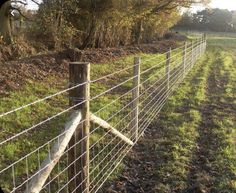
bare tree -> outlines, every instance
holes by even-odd
[[[12,38],[11,25],[11,18],[13,15],[13,11],[17,11],[18,13],[24,17],[25,17],[22,13],[21,8],[19,7],[27,5],[26,0],[2,0],[0,3],[0,36],[3,41],[7,44],[11,44],[13,42]]]

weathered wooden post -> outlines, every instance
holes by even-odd
[[[205,49],[204,50],[205,44],[205,33],[203,34],[202,43],[202,55],[204,53]]]
[[[196,62],[199,54],[199,45],[200,39],[198,37],[197,41],[196,52],[195,58],[195,62]]]
[[[199,51],[199,45],[200,39],[197,39],[196,42],[197,45],[196,46],[195,61],[196,62],[198,57]]]
[[[192,39],[191,44],[191,66],[193,66],[194,62],[194,43]]]
[[[166,83],[167,87],[166,85],[167,91],[167,93],[170,87],[170,69],[171,55],[171,47],[168,52],[166,54],[166,77],[167,85]]]
[[[139,89],[140,81],[140,65],[141,61],[140,57],[135,57],[134,60],[134,64],[133,73],[134,77],[133,82],[133,88],[134,88],[132,93],[133,105],[133,122],[132,127],[134,135],[135,141],[137,141],[139,136],[139,123],[138,125],[139,119],[139,115],[138,117],[139,111],[139,93],[140,87]]]
[[[186,62],[187,56],[187,50],[188,44],[186,40],[183,51],[183,79],[186,73],[186,64],[187,60]]]
[[[204,33],[204,53],[206,49],[206,33]]]
[[[200,49],[199,53],[201,53],[199,55],[201,58],[202,54],[202,46],[203,38],[203,34],[200,39],[200,44],[199,48],[200,46],[199,51]]]
[[[79,124],[73,137],[69,144],[69,148],[71,148],[68,153],[68,157],[69,165],[72,164],[68,170],[69,181],[71,180],[69,187],[69,192],[82,193],[89,193],[89,134],[90,130],[89,109],[90,87],[90,63],[73,62],[69,64],[69,75],[70,87],[76,87],[71,89],[69,93],[69,98],[70,106],[74,106],[78,104],[73,110],[80,110],[82,115],[82,119],[80,124]]]
[[[202,37],[199,38],[199,41],[198,45],[199,43],[198,48],[198,54],[196,60],[200,57],[198,56],[201,56],[201,47]]]
[[[202,35],[201,40],[201,54],[203,50],[203,45],[202,47],[204,40],[204,35]]]

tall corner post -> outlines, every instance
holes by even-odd
[[[170,88],[170,70],[171,56],[171,51],[172,53],[171,47],[168,52],[166,54],[166,71],[165,69],[166,73],[166,85],[167,93]]]
[[[70,166],[68,170],[68,180],[70,181],[69,186],[69,192],[80,193],[89,193],[89,186],[90,182],[89,175],[89,144],[90,122],[89,117],[90,107],[89,103],[90,97],[90,63],[73,62],[69,64],[69,74],[70,88],[73,88],[69,92],[69,103],[71,107],[75,107],[72,110],[81,111],[82,116],[81,123],[78,125],[75,133],[69,144],[68,159],[68,163]]]
[[[133,122],[132,126],[134,139],[137,143],[137,141],[139,137],[139,102],[140,84],[140,70],[141,58],[139,57],[135,57],[134,59],[133,76],[133,90],[132,94],[133,108]]]

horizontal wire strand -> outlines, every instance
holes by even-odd
[[[186,52],[186,60],[185,62],[189,64],[185,66],[186,74],[183,74],[182,70],[182,58],[178,58],[174,63],[175,64],[170,71],[171,76],[169,77],[172,85],[168,91],[161,95],[160,101],[157,100],[148,111],[152,110],[149,116],[143,115],[143,117],[140,117],[139,121],[143,121],[143,118],[147,117],[140,126],[140,130],[145,130],[150,123],[153,118],[153,114],[155,115],[157,111],[159,112],[158,108],[162,108],[170,95],[169,92],[172,93],[177,84],[179,84],[183,78],[182,76],[187,74],[191,68],[192,63],[193,63],[204,53],[205,49],[205,43],[203,46],[204,41],[199,42],[201,43],[196,43],[197,46],[193,49],[192,45],[186,48],[191,51]],[[167,79],[161,80],[166,77],[163,75],[156,80],[153,84],[144,90],[137,98],[133,99],[114,114],[113,118],[119,113],[126,109],[130,105],[138,98],[142,97],[146,93],[158,83],[161,82],[161,84],[153,91],[146,96],[144,100],[140,102],[140,106],[147,100],[151,97],[153,93],[166,83]],[[41,122],[3,141],[0,144],[1,145],[13,140],[22,135],[43,124],[63,114],[64,113],[74,109],[77,106],[85,102],[86,100],[83,101],[53,116],[48,118]],[[0,174],[12,167],[13,172],[16,164],[43,148],[48,144],[52,143],[56,139],[58,139],[64,135],[67,132],[65,131],[59,135],[29,154],[20,159],[16,162],[8,167],[3,169]],[[101,93],[90,99],[90,101],[94,100],[99,97],[104,95],[113,90],[121,86],[131,80],[137,77],[136,75]],[[105,108],[103,107],[94,114],[101,112],[113,104],[113,101],[117,101],[135,90],[139,86],[138,85],[114,100],[111,101]],[[43,99],[40,99],[30,104],[25,105],[14,110],[8,112],[4,114],[0,115],[0,118],[7,115],[22,109],[38,103],[43,101]],[[19,186],[14,188],[12,192],[14,192],[28,182],[33,177],[37,175],[47,167],[40,170],[35,174],[26,180]],[[45,184],[43,188],[47,187],[49,185],[62,173],[70,167],[74,163],[72,163],[55,177]],[[120,124],[129,116],[133,113],[133,108],[129,113],[116,123],[114,127]],[[44,98],[46,100],[52,97],[63,93],[69,91],[67,88],[66,91],[64,90]],[[117,136],[111,140],[102,150],[103,152],[110,145],[118,138]],[[101,78],[74,86],[75,88],[81,86],[85,84],[92,83],[97,80],[98,81],[102,80]],[[155,74],[142,81],[140,85],[145,83],[157,75]],[[149,68],[144,70],[140,75],[150,71],[155,68],[153,66]],[[73,148],[88,137],[87,135],[70,149]],[[120,131],[122,132],[129,128],[128,124]],[[121,140],[111,151],[115,150],[118,145],[124,141]],[[166,65],[160,66],[160,65],[167,61],[163,61],[157,64],[161,68]],[[98,165],[99,165],[110,155],[106,155]],[[143,111],[153,100],[152,98],[151,102],[147,103],[143,108]],[[134,67],[134,64],[130,67],[122,70],[123,71],[130,69]],[[62,155],[62,156],[66,154],[69,150],[67,149]],[[85,155],[81,154],[77,159],[79,159]],[[163,90],[163,87],[158,93],[160,94]],[[132,131],[133,127],[129,130],[129,134]],[[93,134],[96,130],[89,134],[89,136]],[[110,134],[107,131],[104,136]],[[89,148],[92,149],[98,142],[94,145]],[[95,171],[97,167],[91,171],[91,173]],[[133,120],[133,117],[129,122],[130,124]],[[92,162],[97,158],[89,160]],[[112,73],[113,75],[119,73],[120,72]],[[131,134],[130,138],[134,136]],[[157,109],[151,109],[155,107]],[[99,154],[95,155],[99,157]],[[173,79],[175,81],[172,83]],[[127,148],[127,144],[125,144]],[[174,57],[175,55],[171,56]]]

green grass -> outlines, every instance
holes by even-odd
[[[208,45],[211,46],[220,47],[224,49],[226,47],[231,49],[236,47],[236,33],[223,33],[205,32],[188,33],[182,32],[190,38],[188,39],[194,39],[201,36],[201,35],[205,33],[208,41]]]
[[[164,108],[147,133],[147,137],[141,140],[140,145],[135,149],[143,152],[132,153],[128,160],[136,160],[133,156],[137,154],[138,160],[145,160],[149,163],[133,167],[128,164],[129,168],[125,170],[125,175],[131,175],[130,180],[134,179],[139,181],[139,186],[143,188],[142,191],[146,192],[146,184],[148,184],[148,191],[166,193],[204,192],[215,193],[236,193],[236,116],[235,112],[236,108],[236,46],[235,37],[225,37],[222,35],[208,35],[208,47],[205,56],[199,60],[185,80],[168,101]],[[131,170],[138,170],[139,166],[141,171],[136,171],[133,177]],[[148,167],[148,175],[143,172],[147,170]],[[150,182],[147,181],[151,177]]]
[[[191,152],[196,146],[196,141],[199,134],[195,131],[201,120],[201,116],[199,112],[196,108],[200,105],[205,98],[205,93],[204,89],[206,82],[206,78],[209,72],[209,68],[207,64],[212,56],[209,55],[197,63],[194,69],[178,90],[173,95],[165,107],[159,119],[154,122],[153,125],[159,125],[160,128],[161,138],[154,141],[156,145],[156,152],[161,163],[157,165],[156,172],[157,179],[161,179],[156,183],[156,192],[177,192],[187,187],[187,183],[188,167],[191,161]],[[194,84],[196,86],[190,86]]]
[[[236,141],[236,122],[235,115],[236,97],[236,70],[235,66],[236,60],[236,38],[208,35],[209,46],[206,55],[198,61],[185,80],[169,100],[159,117],[153,122],[152,127],[156,128],[152,139],[143,139],[148,151],[154,147],[157,157],[155,169],[155,191],[163,193],[177,193],[198,191],[203,192],[227,192],[232,193],[236,191],[236,159],[235,155]],[[69,112],[19,139],[9,143],[0,150],[0,170],[59,134],[63,131],[64,125],[71,112]],[[2,120],[0,138],[4,139],[38,122],[59,112],[68,107],[68,95],[65,94],[55,98],[26,109],[13,115],[8,116]],[[30,81],[20,90],[12,92],[9,96],[1,99],[0,104],[0,112],[5,112],[61,90],[67,80],[47,79],[43,83]],[[132,76],[133,56],[128,56],[116,62],[101,64],[92,64],[91,80],[94,80],[102,76],[121,70],[130,66],[128,70],[91,85],[91,97],[103,92]],[[102,112],[96,114],[105,120],[118,111],[131,99],[131,92],[118,100],[117,98],[132,88],[132,79],[122,86],[91,102],[91,111],[94,113],[109,104]],[[165,59],[166,55],[158,54],[141,54],[142,60],[141,71],[157,65],[158,67],[141,75],[141,81],[148,79],[147,85],[153,83],[156,79],[164,74],[165,63],[157,64]],[[118,124],[119,129],[130,121],[129,117],[119,124],[120,120],[131,111],[129,106],[108,122],[114,125]],[[8,192],[12,186],[10,168],[0,180],[1,186]],[[26,175],[24,169],[26,164],[24,159],[16,168],[16,176],[19,184],[22,179],[22,174]],[[30,172],[37,170],[37,153],[27,158],[30,165]],[[91,136],[91,144],[95,143],[105,134],[104,130],[100,129]],[[97,151],[114,138],[110,136],[97,145]],[[114,180],[118,174],[126,167],[122,163],[115,174],[111,176],[109,180]],[[46,155],[48,147],[44,147],[39,153],[41,162]],[[66,158],[63,157],[60,163],[61,170],[66,167]],[[95,168],[99,160],[95,160],[91,165],[91,169]],[[181,54],[176,57],[172,64],[181,58]],[[104,160],[104,164],[110,161],[111,156]],[[94,171],[93,175],[99,174],[99,168]],[[124,130],[125,135],[130,136],[129,131]],[[177,49],[172,54],[182,53]],[[60,177],[65,178],[66,172]],[[52,177],[57,174],[54,170]],[[57,86],[51,83],[58,82]],[[105,153],[100,155],[105,158]],[[61,178],[61,184],[65,183]],[[154,57],[153,61],[148,60]],[[116,144],[115,139],[112,145]]]
[[[30,173],[38,169],[38,154],[40,159],[40,163],[44,159],[55,140],[53,140],[48,146],[46,142],[57,136],[63,131],[65,123],[68,121],[71,111],[59,116],[48,123],[34,129],[30,132],[2,146],[0,150],[0,170],[1,170],[11,163],[16,161],[41,146],[43,147],[38,151],[34,153],[27,158]],[[66,93],[48,100],[26,108],[9,115],[1,119],[1,130],[0,137],[1,141],[30,127],[47,118],[60,112],[68,107],[68,95]],[[38,82],[28,80],[25,86],[19,90],[11,92],[8,96],[1,99],[0,104],[0,112],[2,113],[32,102],[36,100],[55,93],[66,87],[65,86],[67,81],[58,79],[55,77]],[[93,80],[114,72],[122,70],[130,66],[130,69],[121,73],[116,74],[101,81],[91,84],[91,98],[126,80],[133,76],[132,71],[133,60],[134,56],[129,56],[120,59],[119,61],[102,64],[91,64],[91,79]],[[108,104],[110,105],[100,112],[96,114],[106,120],[113,114],[120,110],[127,102],[127,99],[130,100],[132,92],[129,93],[117,101],[116,99],[126,92],[132,89],[132,78],[131,80],[111,92],[92,101],[91,102],[91,111],[95,113]],[[153,66],[157,66],[154,70],[146,73],[141,77],[142,81],[150,77],[149,83],[155,80],[161,75],[157,69],[164,68],[165,62],[158,66],[158,63],[164,60],[166,56],[162,54],[140,54],[142,60],[141,69],[142,71]],[[0,185],[8,192],[13,185],[12,178],[12,167],[0,177]],[[18,180],[18,184],[19,186],[22,176],[25,175],[26,160],[24,159],[17,164],[15,170],[15,176]],[[96,143],[105,132],[101,129],[91,135],[91,144]],[[124,115],[128,113],[125,108],[123,111],[109,121],[112,125],[116,125]],[[66,167],[65,162],[65,158],[62,157],[61,168]],[[181,50],[176,50],[175,53],[177,53]],[[116,101],[110,104],[115,99]]]
[[[195,67],[181,86],[169,100],[159,118],[153,123],[153,127],[158,127],[155,131],[158,137],[150,143],[154,143],[156,148],[156,153],[158,156],[155,177],[157,180],[155,190],[162,193],[177,192],[223,192],[232,193],[236,191],[236,161],[235,136],[236,130],[235,107],[236,93],[235,83],[236,78],[235,67],[235,59],[236,50],[230,45],[224,48],[224,43],[217,47],[210,44],[206,55]],[[147,149],[152,148],[148,144]],[[217,40],[209,40],[213,42]],[[229,41],[226,38],[225,42]]]

